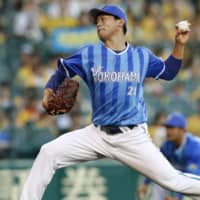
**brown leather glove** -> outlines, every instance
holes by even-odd
[[[43,100],[43,106],[47,113],[51,115],[57,115],[66,113],[70,111],[74,105],[76,100],[76,98],[79,88],[79,83],[75,80],[69,79],[65,79],[61,84],[56,91],[50,90],[52,89],[46,89],[45,94]]]

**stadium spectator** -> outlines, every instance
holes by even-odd
[[[158,111],[155,116],[154,119],[154,120],[150,126],[149,127],[149,131],[150,135],[152,138],[154,143],[159,147],[161,146],[163,142],[166,138],[166,130],[164,126],[163,125],[163,124],[166,119],[166,114],[167,116],[166,112],[162,111]]]
[[[23,0],[21,9],[17,12],[14,18],[13,29],[13,34],[14,32],[15,36],[20,37],[31,40],[35,42],[39,42],[43,39],[43,35],[39,25],[39,9],[38,5],[35,1],[31,0],[29,1],[24,1]]]
[[[191,100],[190,99],[189,94],[184,88],[184,83],[180,81],[174,82],[174,85],[172,87],[171,92],[170,90],[168,94],[167,111],[170,113],[174,111],[181,112],[182,112],[187,116],[191,115],[194,111],[194,105],[193,105]]]
[[[190,116],[188,118],[188,128],[191,132],[200,137],[200,97],[197,101],[196,106],[196,112],[195,112]]]

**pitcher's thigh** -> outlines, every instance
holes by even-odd
[[[174,177],[176,177],[177,172],[176,171],[162,154],[158,148],[150,141],[146,141],[145,143],[139,144],[129,145],[129,147],[123,147],[119,149],[117,155],[117,159],[134,169],[135,169],[146,176],[150,178],[156,182],[160,184],[168,185],[168,181],[172,181]]]
[[[86,128],[81,129],[67,133],[48,143],[42,146],[41,151],[41,152],[45,152],[46,154],[54,159],[55,159],[56,163],[59,167],[64,167],[72,164],[76,164],[78,162],[93,160],[98,158],[101,153],[98,149],[102,149],[101,148],[97,146],[101,146],[101,141],[97,138],[91,138],[94,136],[92,136],[90,127],[86,127]]]

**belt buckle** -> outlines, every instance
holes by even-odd
[[[123,133],[123,132],[120,128],[119,126],[115,126],[109,125],[111,126],[99,126],[100,129],[101,130],[105,132],[109,135],[114,135]],[[130,129],[134,129],[132,128],[137,127],[137,125],[126,125],[128,126],[124,126]],[[98,126],[99,125],[94,124],[97,128]]]
[[[100,129],[105,132],[109,135],[115,135],[121,133],[122,133],[122,132],[118,126],[101,126]]]
[[[136,125],[128,125],[127,127],[131,129],[135,128],[136,127],[138,126]]]

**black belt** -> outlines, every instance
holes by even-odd
[[[94,124],[95,126],[101,128],[99,129],[105,132],[109,135],[113,135],[121,133],[123,133],[121,129],[120,128],[126,127],[130,129],[134,129],[133,128],[137,127],[137,125],[134,125],[120,126],[109,125],[105,126],[101,126]]]

